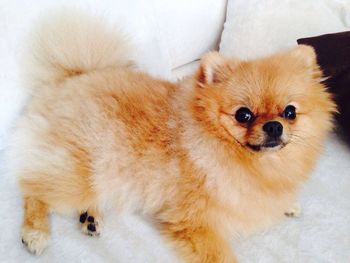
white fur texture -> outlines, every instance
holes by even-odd
[[[234,241],[236,250],[241,263],[348,263],[350,258],[350,151],[332,135],[328,141],[325,154],[319,162],[312,178],[305,186],[300,196],[302,211],[300,218],[289,218],[284,222],[265,232],[249,238]],[[170,250],[150,224],[136,216],[128,216],[120,217],[112,211],[105,216],[103,231],[100,238],[91,238],[84,235],[79,230],[78,219],[53,215],[51,224],[52,234],[48,249],[38,258],[31,255],[22,247],[19,230],[22,218],[21,198],[13,176],[6,171],[2,151],[0,157],[0,230],[0,262],[9,263],[25,262],[32,263],[90,262],[99,263],[117,262],[124,263],[134,262],[139,263],[158,263],[176,262]],[[235,25],[237,29],[227,41],[223,38],[222,45],[230,45],[242,54],[260,55],[286,46],[286,38],[292,39],[296,36],[291,34],[296,30],[311,30],[306,33],[317,34],[322,31],[313,32],[307,20],[314,12],[320,14],[312,25],[333,24],[347,16],[337,12],[340,1],[326,1],[334,3],[335,10],[323,13],[319,11],[325,5],[315,6],[306,13],[292,12],[285,12],[283,16],[279,15],[283,4],[273,5],[274,1],[259,1],[231,0],[232,3],[240,3],[234,14],[239,20]],[[21,39],[28,27],[32,26],[36,16],[51,7],[57,5],[58,1],[12,1],[2,0],[0,11],[0,49],[2,61],[0,65],[0,148],[6,144],[6,134],[10,132],[8,128],[23,105],[26,95],[18,80],[18,71],[15,61],[16,51]],[[171,65],[157,59],[159,55],[156,51],[151,49],[151,43],[159,44],[141,29],[137,39],[148,41],[142,47],[149,50],[148,54],[138,54],[138,59],[142,58],[151,72],[168,77]],[[291,27],[286,25],[289,30],[284,29],[273,35],[271,41],[266,41],[271,25],[282,26],[276,19],[282,19],[289,14],[294,14],[294,19],[306,19],[303,23]],[[90,1],[91,9],[109,6],[116,9],[119,1]],[[135,9],[134,17],[125,29],[142,27],[140,20],[141,10]],[[253,22],[257,24],[254,29],[241,31],[240,28]],[[144,1],[138,1],[142,8],[146,5]],[[241,41],[237,42],[229,42],[235,37]],[[304,1],[294,1],[296,7]],[[129,5],[138,5],[136,0]],[[130,11],[124,16],[132,16]],[[259,17],[253,15],[258,13]]]

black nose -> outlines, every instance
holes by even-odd
[[[283,127],[281,123],[276,121],[271,121],[264,124],[263,129],[267,134],[268,136],[276,138],[281,136],[283,131]]]

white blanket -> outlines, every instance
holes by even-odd
[[[350,160],[350,154],[349,149],[339,143],[335,137],[331,136],[328,141],[324,156],[319,161],[317,167],[312,178],[305,186],[300,197],[300,201],[302,208],[302,216],[296,219],[291,218],[267,231],[245,239],[233,240],[232,245],[241,263],[350,263],[350,253]],[[99,238],[86,236],[82,234],[78,228],[78,217],[64,217],[54,214],[51,218],[52,239],[47,250],[38,258],[29,254],[21,244],[19,232],[22,216],[21,201],[20,194],[16,186],[13,176],[5,173],[0,176],[0,219],[0,262],[13,263],[21,262],[32,263],[39,263],[82,262],[86,263],[111,262],[127,263],[131,262],[144,263],[156,263],[177,262],[171,251],[153,228],[151,224],[136,216],[130,215],[118,216],[114,211],[110,211],[105,215],[103,232]]]

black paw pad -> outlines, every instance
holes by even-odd
[[[295,217],[295,213],[293,212],[285,212],[284,215],[288,217]]]
[[[96,230],[95,224],[88,224],[87,229],[92,232],[95,232]]]
[[[86,212],[81,214],[79,219],[80,221],[80,223],[84,223],[86,220],[88,216],[88,213]]]
[[[99,224],[98,219],[96,220],[95,216],[90,215],[88,211],[81,214],[79,220],[81,224],[81,228],[83,232],[84,233],[90,236],[99,236],[100,232],[99,231]]]

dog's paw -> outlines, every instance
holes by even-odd
[[[79,219],[81,225],[81,229],[83,233],[88,235],[91,236],[99,236],[100,234],[100,227],[101,229],[100,221],[100,217],[96,214],[87,211],[82,213],[81,212]]]
[[[297,203],[295,204],[286,211],[284,212],[285,216],[290,217],[298,217],[296,218],[300,217],[301,213],[301,208],[299,204]]]
[[[49,239],[49,235],[47,232],[35,229],[27,228],[23,228],[22,231],[22,242],[26,247],[28,251],[36,255],[41,255],[44,250],[47,246]]]

